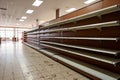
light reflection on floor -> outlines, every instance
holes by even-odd
[[[2,44],[0,46],[0,80],[89,80],[88,78],[84,77],[85,76],[79,74],[64,66],[56,62],[49,58],[34,50],[25,45],[24,45],[20,42],[14,42],[8,41],[10,42],[2,42]]]

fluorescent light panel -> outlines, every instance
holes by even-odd
[[[65,11],[69,13],[70,12],[72,12],[76,10],[76,8],[75,8],[71,8]]]
[[[30,10],[30,9],[26,11],[26,13],[31,14],[35,11],[34,10]]]
[[[26,18],[28,17],[25,16],[21,17],[21,19],[28,19]]]
[[[44,23],[46,21],[40,21],[40,23]]]
[[[36,6],[37,6],[37,7],[41,5],[43,2],[44,1],[39,0],[35,0],[33,4],[31,5]]]
[[[88,4],[89,4],[97,0],[88,0],[83,3]]]
[[[21,19],[19,21],[23,22],[25,20]]]

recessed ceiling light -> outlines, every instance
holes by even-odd
[[[30,10],[30,9],[26,11],[26,13],[31,14],[35,11],[34,10]]]
[[[43,2],[44,1],[39,0],[35,0],[33,4],[31,5],[36,6],[37,6],[37,7],[41,5]]]
[[[23,22],[25,20],[21,19],[19,21]]]
[[[71,8],[65,11],[69,13],[70,12],[72,12],[76,10],[76,8],[75,8]]]
[[[26,18],[28,17],[25,16],[21,17],[21,19],[28,19]]]
[[[40,21],[40,24],[44,23],[46,21]]]
[[[97,0],[88,0],[83,3],[88,4],[89,4]]]

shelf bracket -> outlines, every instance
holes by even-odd
[[[120,39],[120,38],[117,38],[116,41],[117,43]]]
[[[95,28],[98,29],[101,33],[102,30],[101,26],[100,28]]]
[[[102,15],[98,14],[97,16],[101,21],[102,19]]]

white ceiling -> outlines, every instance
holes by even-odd
[[[0,0],[0,8],[7,8],[7,10],[0,10],[0,26],[15,27],[27,27],[25,28],[35,26],[36,22],[36,19],[39,19],[39,23],[43,22],[44,21],[48,21],[54,19],[55,19],[55,11],[58,7],[60,10],[60,15],[68,14],[64,11],[70,8],[74,8],[73,7],[78,9],[86,5],[83,3],[87,0],[42,0],[44,1],[41,6],[37,7],[33,7],[32,4],[35,1],[33,0]],[[19,19],[20,18],[23,16],[27,16],[28,17],[24,22],[20,22]],[[35,10],[32,14],[28,14],[24,13],[29,9],[31,9]]]

